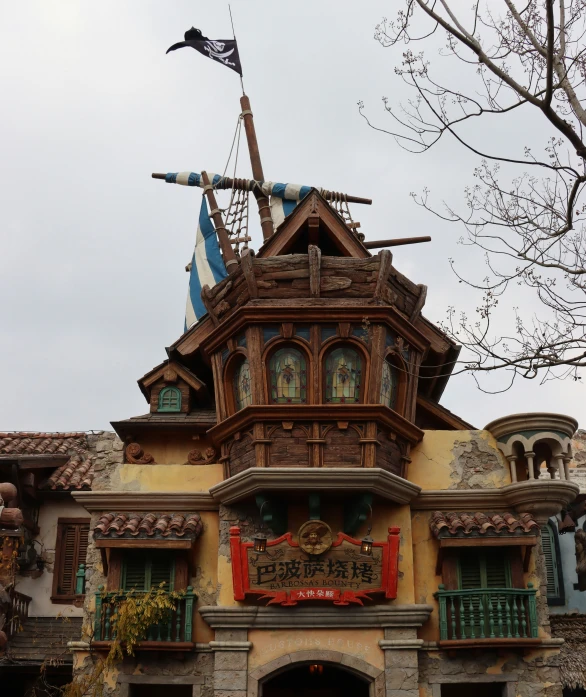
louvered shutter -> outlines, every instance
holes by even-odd
[[[542,549],[545,560],[547,587],[547,595],[548,599],[554,598],[555,599],[559,598],[560,594],[559,579],[555,544],[554,533],[550,525],[548,524],[541,528],[541,533]]]
[[[508,560],[502,550],[487,550],[483,557],[482,563],[484,567],[483,572],[484,577],[483,581],[485,588],[505,588],[509,587]]]
[[[157,588],[164,582],[163,591],[173,590],[174,570],[174,559],[171,553],[165,552],[149,552],[137,550],[126,554],[124,559],[123,578],[123,589],[127,591],[133,589],[137,591],[145,591],[151,588]]]
[[[464,590],[480,588],[482,583],[481,578],[481,570],[480,559],[477,553],[473,552],[464,552],[460,557],[459,572],[460,570],[460,589]]]
[[[173,590],[174,564],[173,558],[168,554],[161,554],[159,555],[153,555],[151,559],[151,569],[150,584],[152,588],[157,588],[161,587],[166,591]],[[164,582],[163,586],[159,585]]]
[[[76,575],[80,564],[86,562],[89,531],[89,522],[87,523],[59,523],[58,538],[60,540],[57,590],[57,596],[74,596],[76,589]]]
[[[137,551],[126,554],[124,559],[123,576],[123,590],[128,591],[132,590],[141,591],[147,590],[147,573],[148,557],[146,552],[142,551]]]

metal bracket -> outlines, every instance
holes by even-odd
[[[256,504],[260,511],[262,507],[262,522],[270,528],[275,535],[279,536],[284,534],[287,530],[287,505],[278,499],[270,498],[262,494],[260,494],[255,497]]]
[[[369,516],[373,500],[373,494],[369,493],[364,493],[347,501],[344,506],[344,533],[353,537],[363,523],[365,523]]]

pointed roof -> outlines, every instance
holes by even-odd
[[[307,253],[308,244],[318,245],[324,255],[352,257],[357,258],[367,258],[372,255],[364,246],[355,233],[349,229],[344,220],[314,187],[278,228],[274,234],[261,246],[256,256],[260,258],[277,256],[294,253]]]
[[[154,368],[137,381],[141,390],[148,402],[150,399],[151,386],[161,378],[171,381],[176,380],[178,376],[185,381],[196,393],[200,393],[205,397],[209,396],[206,384],[202,381],[187,368],[178,362],[167,359]]]

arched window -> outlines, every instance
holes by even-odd
[[[399,376],[398,369],[391,363],[387,360],[383,361],[382,369],[380,399],[380,403],[393,409],[396,409],[397,403],[399,383]]]
[[[171,385],[163,388],[159,394],[158,403],[158,412],[180,412],[181,410],[182,397],[180,389]]]
[[[270,399],[271,403],[307,403],[307,375],[305,358],[299,350],[292,348],[283,348],[276,351],[271,357],[269,363]]]
[[[236,410],[238,411],[251,404],[252,402],[250,372],[249,362],[246,357],[237,367],[234,373],[234,398]]]
[[[331,403],[356,403],[360,401],[362,363],[359,353],[354,349],[347,347],[335,349],[328,353],[325,360],[325,401]]]

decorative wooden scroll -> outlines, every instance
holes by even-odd
[[[395,598],[397,594],[399,538],[400,527],[389,527],[387,542],[374,542],[372,556],[360,554],[361,541],[340,533],[327,552],[319,555],[309,555],[302,551],[289,532],[274,540],[267,542],[266,553],[255,553],[252,542],[242,542],[239,527],[230,527],[230,539],[234,593],[235,600],[242,601],[249,595],[256,595],[269,600],[268,605],[296,606],[300,601],[313,600],[331,602],[335,605],[346,606],[352,603],[362,605],[364,599],[372,600],[371,595],[384,594],[385,598]]]
[[[144,451],[142,447],[137,443],[130,443],[126,448],[125,452],[127,461],[133,464],[155,464],[155,461],[153,457],[150,453]]]
[[[206,465],[217,461],[217,451],[213,448],[210,447],[205,450],[205,454],[203,451],[196,449],[189,451],[188,456],[188,463],[192,465]]]

